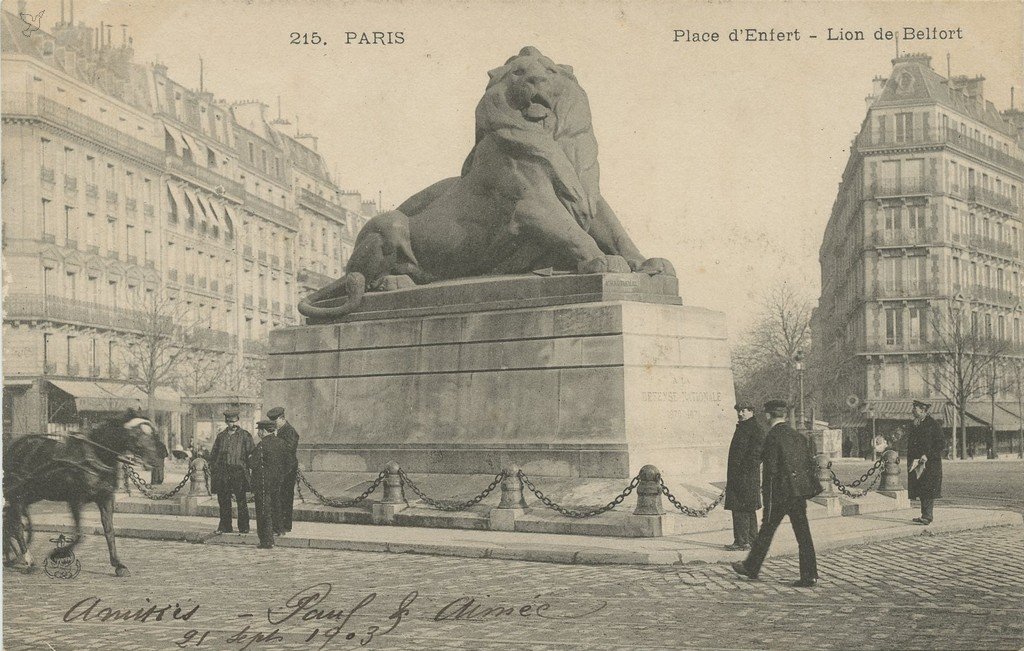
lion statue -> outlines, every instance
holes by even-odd
[[[437,280],[497,274],[521,274],[548,267],[586,273],[628,270],[675,275],[671,263],[661,258],[644,259],[600,192],[597,151],[588,99],[569,66],[556,64],[532,47],[526,47],[499,68],[489,71],[490,81],[476,109],[476,141],[464,164],[461,176],[442,180],[407,199],[397,210],[375,216],[360,230],[344,276],[303,298],[297,309],[306,317],[327,318],[342,316],[358,309],[365,291],[379,289],[388,277],[406,275],[418,284]],[[316,302],[344,297],[343,303],[332,307],[316,306]]]

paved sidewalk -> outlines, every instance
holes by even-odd
[[[537,561],[571,564],[626,564],[659,565],[724,562],[741,559],[745,552],[729,552],[722,548],[731,541],[731,530],[698,531],[659,538],[630,538],[351,524],[296,522],[290,535],[276,539],[280,547],[428,554],[446,556]],[[936,507],[936,521],[926,527],[911,522],[919,513],[918,508],[846,517],[823,518],[811,521],[815,547],[821,550],[878,541],[999,526],[1023,526],[1022,515],[1010,511],[972,507]],[[119,513],[114,517],[118,536],[222,545],[257,545],[254,520],[250,534],[215,534],[216,518]],[[69,530],[71,517],[62,513],[41,513],[32,517],[35,531]],[[774,556],[796,554],[797,546],[790,528],[784,522],[771,549]],[[96,510],[87,510],[83,518],[87,533],[102,534]]]

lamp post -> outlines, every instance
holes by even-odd
[[[804,360],[803,349],[797,350],[794,358],[795,362],[795,367],[798,373],[799,393],[799,427],[805,427],[804,418],[804,380],[803,376],[804,372],[803,358]]]

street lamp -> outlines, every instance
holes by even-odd
[[[803,376],[804,372],[803,358],[804,360],[803,349],[797,350],[794,358],[795,362],[795,367],[798,373],[799,391],[799,426],[804,427],[804,380]]]

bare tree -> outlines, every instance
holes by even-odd
[[[922,373],[925,382],[953,405],[957,415],[960,429],[961,458],[966,458],[966,414],[969,402],[981,398],[993,389],[992,375],[995,368],[1009,351],[1009,342],[998,338],[979,324],[977,312],[970,311],[964,301],[954,300],[942,305],[933,305],[930,311],[932,337],[930,372]],[[957,441],[957,434],[954,428],[953,445],[955,452]]]
[[[1003,358],[1002,362],[1007,388],[1013,391],[1017,401],[1018,411],[1018,455],[1024,459],[1024,358],[1016,354]]]
[[[182,364],[195,346],[198,325],[191,311],[186,304],[158,289],[129,292],[127,316],[125,326],[131,333],[118,349],[126,369],[126,381],[144,393],[147,398],[147,417],[154,422],[156,416],[155,401],[159,387],[175,384],[178,379]]]
[[[209,392],[221,384],[224,374],[230,367],[232,358],[227,354],[221,352],[200,347],[196,347],[186,351],[182,357],[177,376],[177,384],[182,393],[187,396],[196,396]]]
[[[752,399],[756,397],[783,397],[791,404],[798,402],[798,372],[796,368],[796,358],[799,351],[809,351],[811,340],[810,322],[812,309],[811,301],[793,290],[789,285],[784,284],[770,292],[765,298],[755,325],[734,351],[733,368],[738,394]]]

